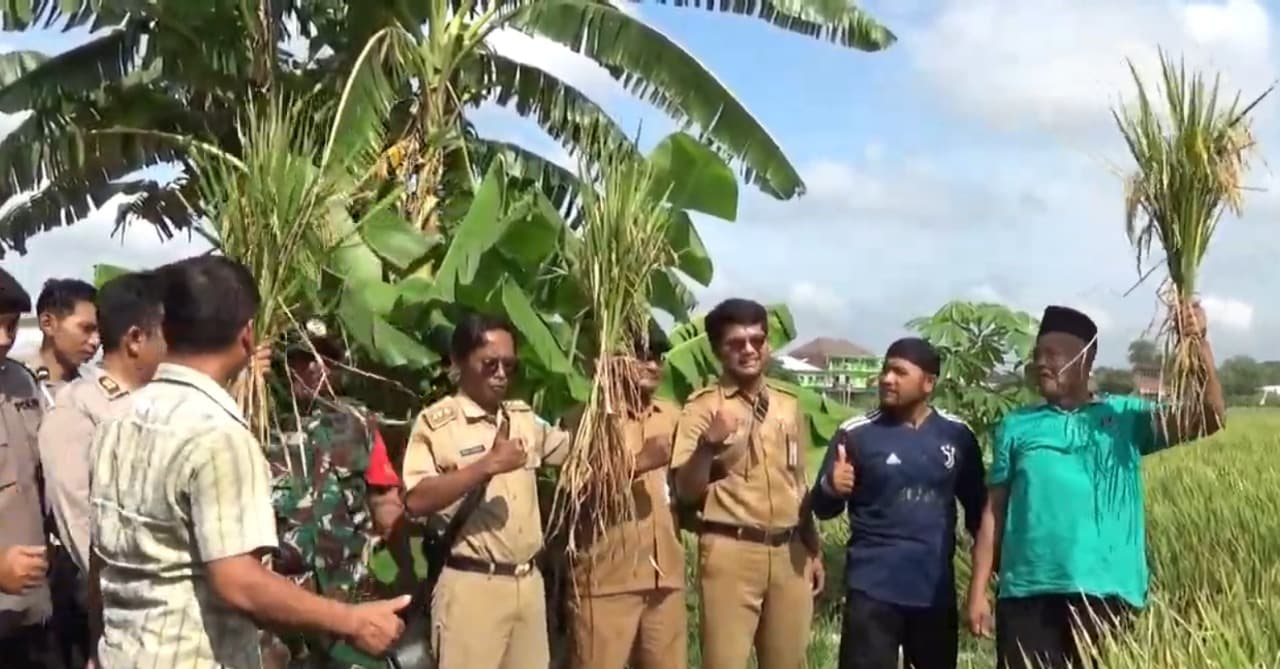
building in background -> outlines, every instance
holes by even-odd
[[[783,356],[779,356],[779,361],[785,369],[794,374],[799,385],[823,394],[832,399],[847,404],[860,395],[874,393],[883,362],[882,357],[855,343],[842,339],[821,337],[790,350]]]

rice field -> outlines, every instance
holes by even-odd
[[[1148,547],[1153,574],[1151,604],[1126,642],[1105,650],[1104,667],[1159,669],[1259,669],[1280,667],[1280,409],[1233,409],[1227,430],[1214,437],[1152,456],[1144,463],[1147,495]],[[820,599],[809,647],[809,669],[835,667],[839,636],[838,614],[841,601],[843,549],[848,530],[843,521],[833,521],[822,526],[828,577],[827,589]],[[990,643],[978,642],[961,632],[961,669],[990,669],[994,664]],[[689,592],[691,667],[698,667],[697,595]],[[967,536],[957,559],[957,577],[963,585],[968,577]],[[815,450],[809,467],[814,471],[821,454]],[[693,548],[686,536],[686,549]]]

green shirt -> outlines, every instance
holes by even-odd
[[[1154,404],[1140,398],[1110,395],[1068,412],[1047,404],[1019,409],[1006,416],[997,430],[995,451],[989,477],[991,485],[1007,486],[1008,498],[1001,552],[999,598],[1011,598],[1050,594],[1081,594],[1095,596],[1118,596],[1137,608],[1145,606],[1148,584],[1140,457],[1166,447],[1155,425]]]

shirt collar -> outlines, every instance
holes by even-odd
[[[482,419],[487,420],[495,420],[495,417],[469,397],[463,393],[459,392],[455,398],[464,417],[469,422]]]
[[[224,387],[207,375],[187,366],[170,363],[161,363],[152,382],[164,382],[187,386],[197,390],[206,396],[239,422],[247,426],[247,421],[237,403]]]

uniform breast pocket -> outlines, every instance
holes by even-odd
[[[482,444],[473,444],[461,447],[457,451],[455,461],[455,468],[459,469],[473,464],[483,458],[488,451],[488,445]]]

